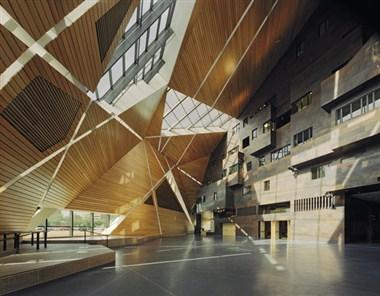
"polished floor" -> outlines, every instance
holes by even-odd
[[[309,242],[297,242],[289,243],[282,241],[275,243],[268,241],[253,241],[243,238],[236,240],[228,240],[220,238],[196,238],[190,236],[179,238],[170,238],[153,241],[142,246],[121,248],[117,250],[116,265],[98,268],[15,293],[14,295],[105,295],[109,296],[120,295],[278,295],[380,295],[380,246],[360,245],[344,246],[320,244]]]

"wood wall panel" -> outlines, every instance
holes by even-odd
[[[0,195],[0,229],[3,231],[19,229],[23,231],[28,230],[27,227],[50,181],[56,167],[62,154],[62,153],[57,156],[15,183],[2,193]]]
[[[117,235],[160,235],[157,219],[156,211],[154,206],[150,205],[143,204],[138,207],[130,214],[127,217],[115,230],[112,234]]]
[[[164,113],[165,107],[166,96],[166,92],[164,92],[157,107],[155,112],[152,118],[149,126],[146,132],[146,136],[157,136],[161,135],[161,130]],[[157,145],[154,147],[158,147]]]
[[[200,1],[196,1],[194,9],[191,17],[171,79],[169,86],[191,97],[193,97],[201,82],[224,45],[236,24],[250,1],[246,0],[231,1],[229,0],[213,0],[204,0]]]
[[[205,157],[200,158],[193,161],[181,164],[179,167],[180,168],[191,175],[193,177],[197,179],[198,181],[202,182],[207,168],[210,157],[209,156],[205,156]]]
[[[0,73],[3,73],[6,69],[9,66],[28,48],[11,33],[4,27],[0,25],[0,42],[1,46],[0,65]]]
[[[133,12],[138,3],[138,0],[133,0],[124,19],[121,24],[109,49],[103,61],[100,60],[99,48],[95,22],[103,15],[116,4],[119,0],[109,0],[107,1],[101,1],[88,11],[71,26],[62,32],[59,37],[47,45],[47,50],[54,56],[80,81],[92,91],[94,91],[116,47],[120,42],[122,35]]]
[[[66,16],[70,12],[84,0],[26,0],[0,0],[0,5],[4,7],[11,16],[36,40],[37,40],[45,33]]]
[[[238,116],[248,101],[288,47],[302,26],[317,6],[318,1],[287,0],[279,1],[273,12],[248,51],[246,56],[241,63],[224,90],[223,87],[230,77],[247,47],[256,34],[275,1],[257,0],[252,5],[215,66],[211,71],[199,94],[199,95],[195,98],[211,106],[223,89],[222,93],[215,107],[220,110],[233,116]],[[228,37],[225,33],[231,33],[230,24],[224,22],[231,17],[223,5],[216,5],[213,0],[196,1],[195,10],[190,21],[190,26],[187,32],[169,85],[173,88],[191,96],[196,92],[211,66],[210,57],[214,59],[222,51],[222,46],[213,39],[215,35],[226,41]],[[242,3],[238,1],[229,1],[233,12]],[[208,13],[207,17],[197,11]]]
[[[98,105],[94,102],[92,102],[92,103],[88,110],[86,114],[86,116],[78,132],[77,136],[79,136],[84,133],[93,128],[100,123],[107,119],[111,117],[111,115],[105,111]]]
[[[319,1],[285,0],[287,1],[279,1],[277,6],[255,42],[253,44],[225,89],[215,107],[221,110],[228,110],[231,115],[236,116],[240,114],[249,100],[266,78],[283,55],[317,6]],[[290,10],[289,7],[295,8]]]
[[[160,220],[161,227],[163,236],[164,235],[180,235],[185,234],[187,233],[187,229],[188,221],[184,213],[179,212],[159,207],[158,209]]]
[[[114,213],[119,208],[134,199],[145,195],[152,187],[148,171],[148,166],[145,154],[144,142],[140,142],[98,179],[85,190],[68,205],[69,208],[86,210],[85,209],[90,208],[97,211],[108,212]],[[153,175],[156,179],[162,175],[152,161],[150,164]]]
[[[158,122],[157,118],[154,118],[157,109],[160,105],[161,99],[155,92],[154,94],[146,98],[121,114],[119,117],[125,121],[129,126],[141,136],[144,137],[146,134],[149,128],[153,118],[155,119],[154,125],[157,125],[161,123],[161,121]]]
[[[0,112],[38,75],[42,76],[58,88],[70,95],[82,104],[70,128],[66,138],[62,141],[55,145],[45,151],[41,152],[22,135],[2,116],[0,116],[0,144],[1,149],[0,160],[0,185],[3,185],[64,145],[69,141],[85,108],[89,101],[89,98],[52,68],[43,60],[36,56],[15,76],[11,80],[0,92]],[[51,137],[45,131],[44,137]],[[38,110],[33,111],[38,113]]]
[[[196,135],[194,139],[183,157],[180,163],[183,164],[194,160],[203,157],[209,156],[214,150],[221,140],[222,140],[226,133],[224,132],[222,133],[218,133],[202,134]]]
[[[193,136],[189,135],[191,136],[178,136],[167,138],[169,137],[162,137],[161,142],[161,147],[164,147],[165,143],[169,138],[169,141],[162,152],[162,154],[175,163],[177,162],[177,161],[181,156],[190,142]]]
[[[179,189],[182,195],[186,205],[187,209],[190,210],[193,205],[197,200],[199,197],[200,185],[195,182],[175,168],[173,171],[172,171],[176,181]]]
[[[46,202],[54,206],[66,206],[76,197],[92,183],[94,182],[110,169],[118,160],[135,146],[139,140],[119,123],[115,120],[111,121],[72,146],[68,152],[61,168],[47,196]]]

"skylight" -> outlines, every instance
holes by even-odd
[[[115,51],[110,63],[98,84],[96,91],[96,98],[100,100],[105,100],[109,103],[113,103],[120,93],[134,83],[143,79],[148,83],[165,63],[162,58],[166,43],[173,32],[170,26],[176,0],[142,0],[133,13],[124,33],[123,39]]]
[[[173,131],[177,129],[186,129],[190,131],[194,131],[199,128],[209,129],[213,127],[221,128],[226,130],[231,123],[237,121],[232,117],[209,106],[170,88],[167,93],[162,128],[163,131]]]

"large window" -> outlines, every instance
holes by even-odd
[[[173,32],[170,28],[170,24],[175,5],[175,0],[159,0],[157,1],[143,0],[135,10],[127,26],[122,40],[116,49],[107,68],[96,89],[96,97],[99,99],[104,99],[111,104],[124,89],[136,82],[143,79],[147,82],[159,71],[163,64],[162,56],[165,48],[166,42]]]
[[[276,150],[271,153],[271,160],[272,162],[279,159],[283,158],[290,154],[290,149],[291,145],[289,144]]]
[[[247,137],[243,139],[242,142],[242,148],[245,148],[249,146],[250,142],[250,141],[249,137]]]
[[[95,213],[83,211],[58,210],[47,219],[49,236],[52,237],[84,236],[84,229],[88,232],[92,232],[93,231],[99,234],[104,230],[110,226],[119,215],[108,214],[100,213]],[[44,228],[44,225],[39,226]]]
[[[163,124],[161,129],[171,131],[178,129],[186,129],[190,130],[194,128],[211,128],[216,127],[221,128],[227,131],[230,125],[234,124],[237,120],[228,115],[209,106],[178,91],[172,89],[168,89],[166,96]]]
[[[240,123],[236,124],[232,129],[232,135],[239,134],[240,128]]]
[[[296,146],[300,144],[302,144],[306,142],[311,139],[313,135],[313,130],[311,126],[310,128],[309,128],[298,133],[293,136],[294,146]]]
[[[247,124],[248,126],[248,117],[247,117],[243,119],[243,129]]]
[[[323,166],[319,166],[317,167],[311,168],[311,178],[314,179],[312,180],[321,178],[325,177],[325,167]]]
[[[362,96],[339,108],[335,112],[336,120],[336,124],[339,124],[368,112],[380,106],[380,89],[377,89],[363,96]]]
[[[293,114],[303,110],[308,106],[311,104],[312,98],[312,92],[309,92],[300,98],[292,104],[292,112]]]
[[[264,180],[264,191],[269,191],[270,189],[270,180],[266,180],[265,182]]]
[[[263,157],[259,157],[258,162],[259,160],[259,167],[261,167],[265,165],[265,156],[261,156]]]
[[[274,122],[273,122],[270,120],[266,122],[263,125],[263,132],[264,134],[275,130],[275,126]]]
[[[256,128],[252,130],[252,140],[256,138],[257,138],[258,134],[257,133],[257,128]]]
[[[240,168],[239,164],[235,164],[231,166],[230,165],[229,172],[230,175],[239,171],[239,166]]]

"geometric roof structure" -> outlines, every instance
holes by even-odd
[[[0,203],[0,227],[5,230],[32,228],[37,208],[66,208],[127,215],[126,226],[134,215],[158,222],[160,231],[180,231],[171,229],[173,225],[191,221],[189,211],[196,199],[210,155],[226,134],[227,129],[234,125],[240,112],[285,51],[315,7],[314,1],[301,1],[289,12],[289,0],[275,1],[269,5],[264,1],[239,1],[221,0],[222,5],[215,5],[214,1],[137,0],[125,1],[70,1],[63,7],[54,1],[29,1],[27,8],[16,1],[3,0],[0,7],[0,34],[2,51],[0,67],[0,142],[1,146]],[[55,130],[55,125],[38,129],[38,139],[49,139],[53,131],[61,136],[44,150],[37,149],[32,136],[27,137],[13,126],[12,122],[19,121],[21,126],[28,126],[18,111],[3,113],[16,97],[23,98],[30,88],[44,93],[30,101],[30,118],[39,118],[39,105],[46,104],[45,124],[34,124],[39,127],[62,121],[71,123],[63,130]],[[161,207],[144,204],[147,199],[153,196],[164,181],[168,183],[184,212],[175,213]],[[57,101],[57,88],[62,99],[70,97],[76,101],[76,108],[63,108]],[[36,14],[45,22],[34,22]],[[47,81],[44,86],[32,81]]]

